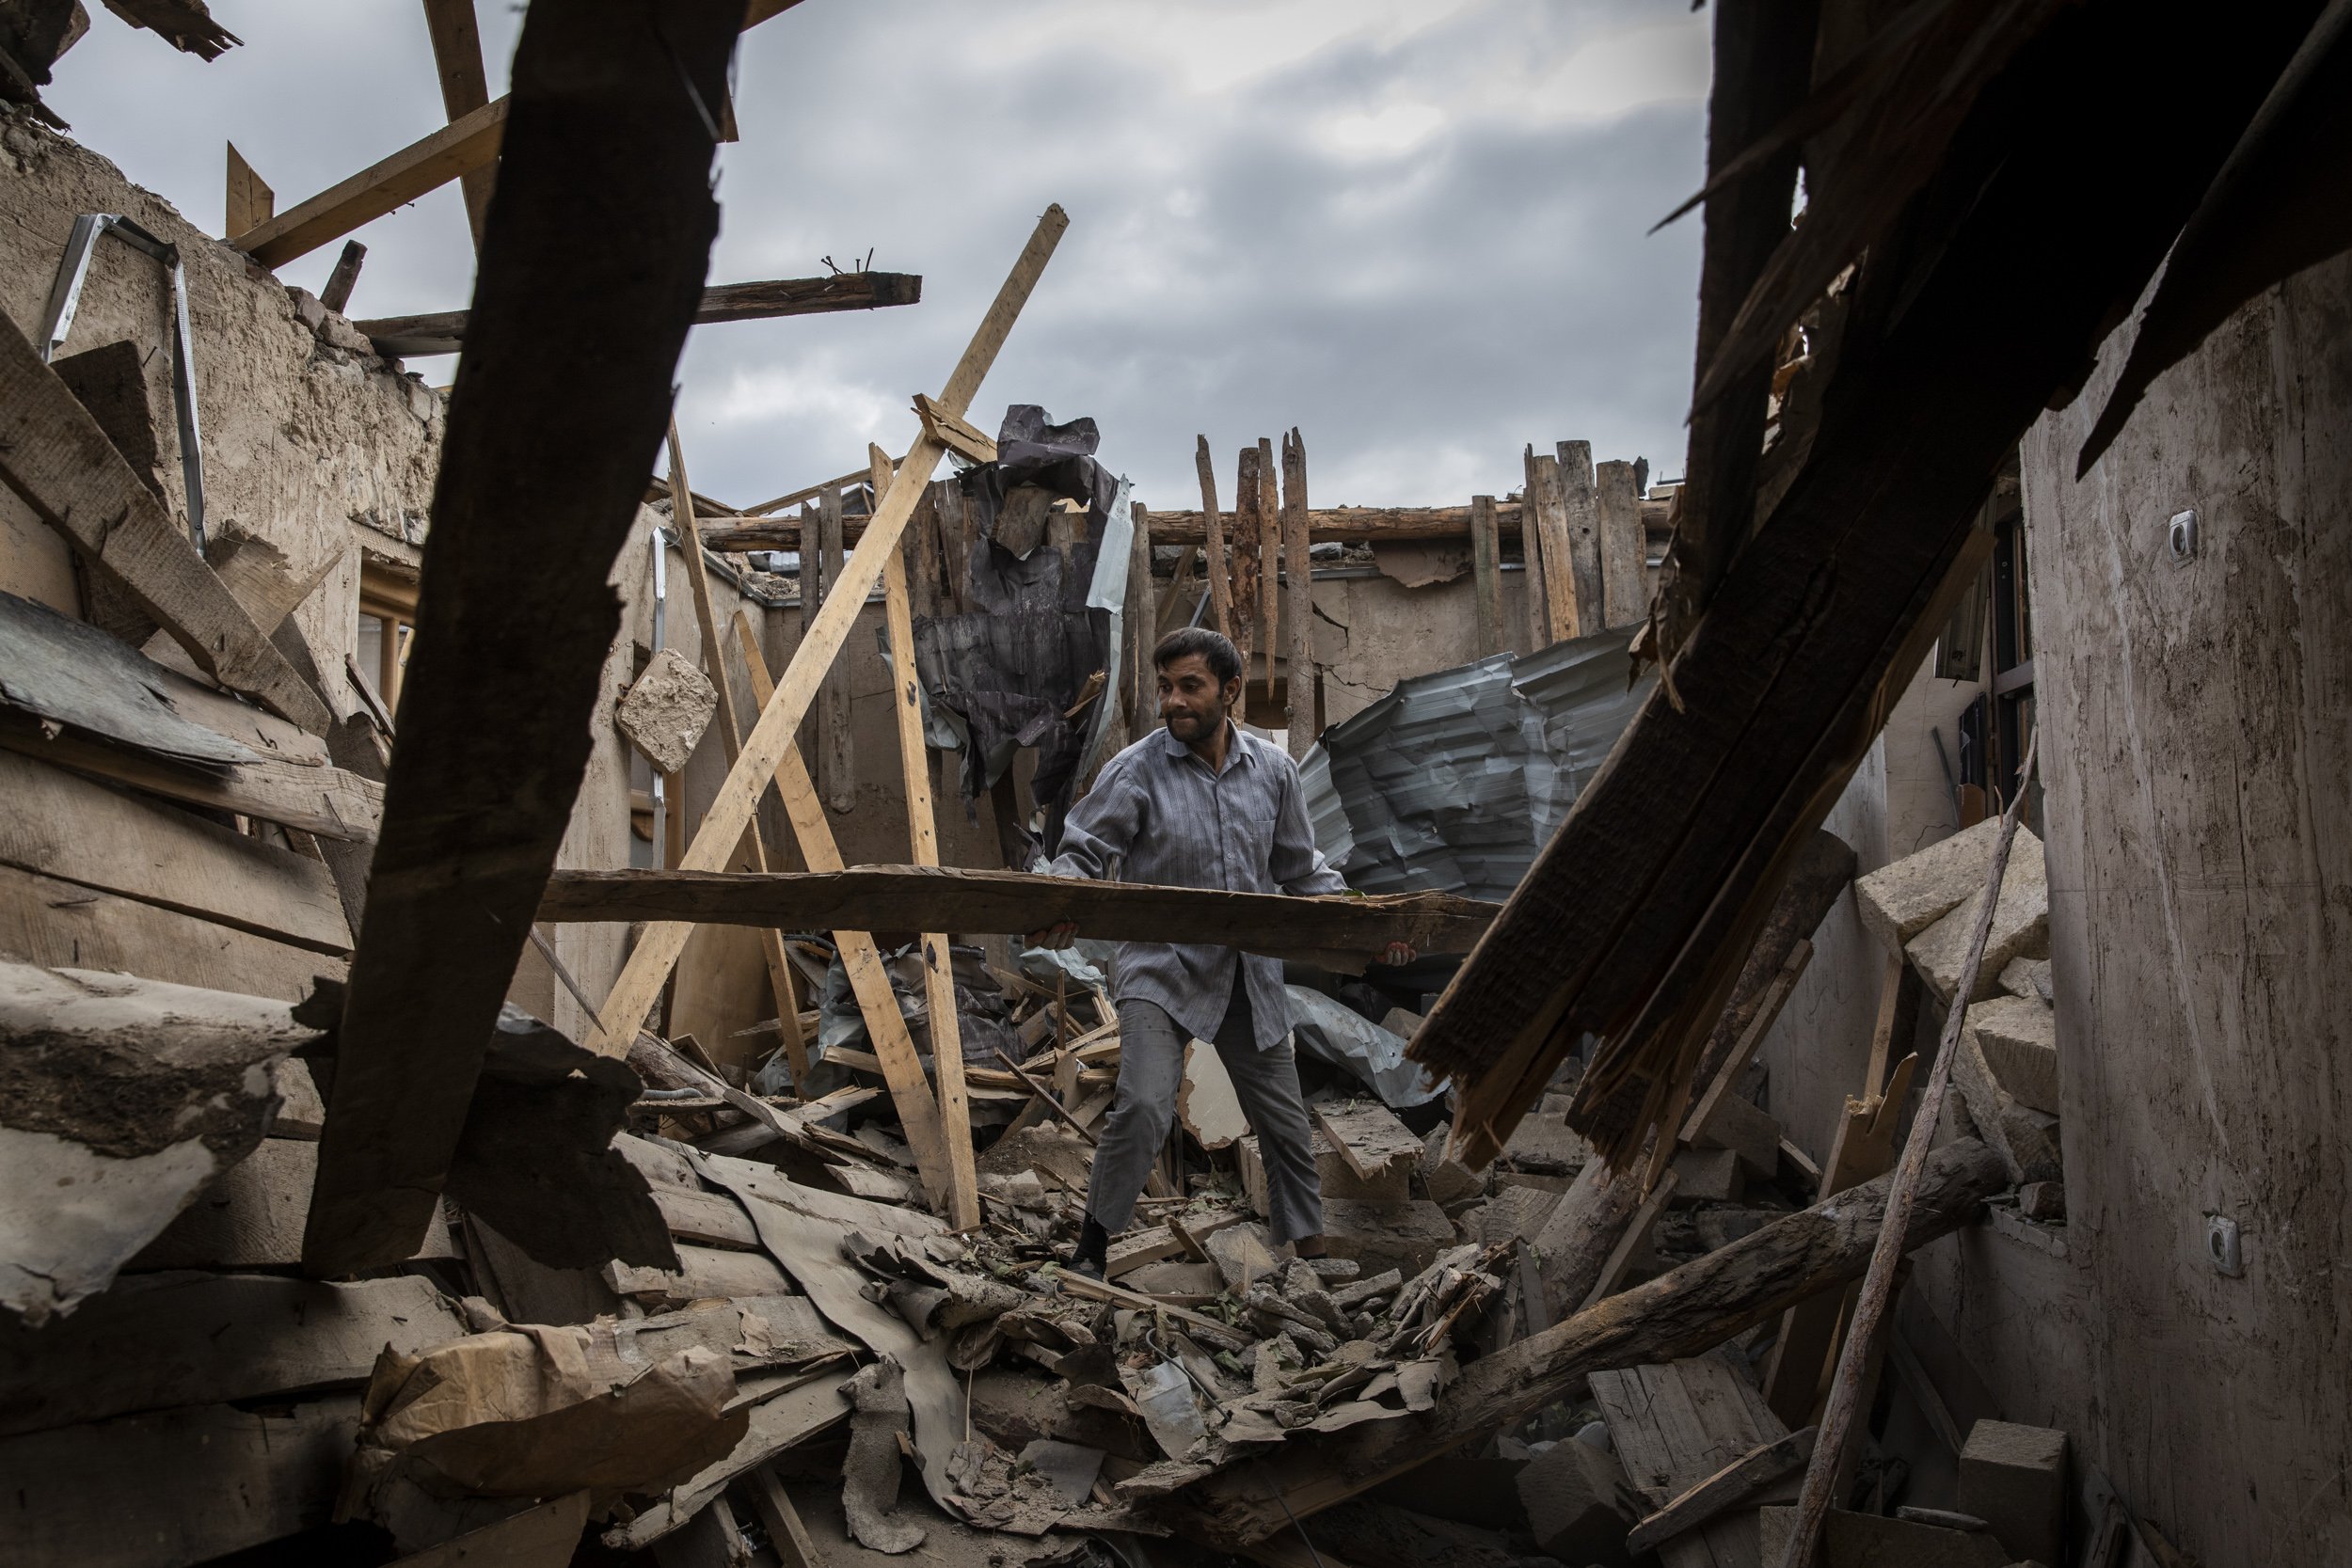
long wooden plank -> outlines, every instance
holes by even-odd
[[[227,1404],[210,1404],[130,1417],[0,1440],[0,1473],[9,1480],[0,1497],[0,1559],[18,1563],[74,1563],[80,1568],[164,1568],[202,1561],[329,1523],[359,1424],[360,1395],[337,1393],[287,1409],[278,1404],[248,1412]]]
[[[309,996],[318,977],[342,978],[345,959],[266,938],[197,916],[0,864],[0,956],[51,967],[94,969],[294,1002]]]
[[[1543,644],[1572,639],[1583,628],[1573,564],[1573,554],[1560,467],[1555,455],[1535,453],[1531,444],[1524,452],[1525,505],[1534,513],[1535,527],[1526,547],[1530,559],[1540,556],[1546,589]]]
[[[734,689],[726,670],[725,639],[713,606],[707,564],[697,540],[693,499],[675,418],[667,433],[673,497],[703,662],[717,697],[716,718],[725,756],[731,766],[739,754],[741,743]],[[799,1006],[790,965],[777,928],[759,927],[761,947],[796,1087],[805,1083],[808,1065],[799,1021]],[[755,815],[745,831],[743,846],[754,871],[766,874],[771,868],[765,839]],[[675,809],[684,812],[682,796]]]
[[[268,1275],[179,1273],[128,1277],[38,1331],[11,1317],[0,1319],[0,1437],[146,1412],[365,1383],[384,1348],[409,1354],[470,1333],[462,1312],[427,1279],[410,1275],[338,1284]]]
[[[0,863],[179,911],[322,954],[347,954],[352,942],[331,876],[317,861],[254,840],[170,806],[150,801],[8,752],[0,751],[0,796],[8,805],[0,815]]]
[[[715,144],[701,102],[717,102],[742,11],[740,0],[679,0],[655,14],[624,0],[580,0],[528,12],[517,52],[502,169],[478,272],[474,348],[461,361],[450,405],[410,661],[361,942],[354,957],[303,1261],[314,1275],[352,1273],[405,1259],[431,1222],[469,1107],[480,1065],[590,758],[593,715],[620,612],[608,578],[632,527],[669,416],[674,375],[718,223],[708,178]],[[739,816],[717,854],[731,853],[746,822]],[[626,337],[600,330],[614,318],[636,325]]]
[[[949,931],[926,927],[920,938],[926,990],[926,1012],[935,1076],[946,1182],[946,1196],[950,1225],[959,1231],[977,1227],[981,1222],[960,1023],[956,1002]],[[885,625],[903,784],[909,816],[911,849],[916,865],[938,865],[939,847],[915,659],[905,551],[894,550],[885,561]],[[883,494],[893,482],[889,459],[879,448],[870,448],[869,459],[876,494]]]
[[[1107,941],[1213,942],[1272,955],[1351,955],[1360,963],[1398,940],[1430,953],[1463,952],[1475,943],[1497,911],[1491,904],[1438,894],[1302,897],[1097,881],[968,868],[861,866],[841,870],[768,875],[655,871],[558,871],[551,878],[535,918],[555,923],[645,921],[750,925],[771,924],[787,930],[839,929],[918,930],[930,924],[951,930],[1017,934],[1055,918],[1075,920],[1083,933]]]
[[[1482,659],[1503,650],[1508,643],[1503,635],[1500,571],[1499,538],[1494,498],[1487,496],[1473,497],[1470,511],[1470,531],[1472,548],[1476,652]]]
[[[1599,463],[1595,468],[1596,533],[1604,623],[1609,629],[1629,626],[1644,619],[1649,604],[1646,534],[1640,516],[1635,465],[1614,460]]]
[[[1213,460],[1205,435],[1197,436],[1196,461],[1204,511],[1192,516],[1203,548],[1204,574],[1211,597],[1211,627],[1231,638],[1233,634],[1231,569],[1224,515],[1218,510]],[[1154,521],[1161,542],[1174,543],[1181,529],[1173,521],[1182,515],[1160,514]]]
[[[122,591],[205,672],[229,689],[254,698],[310,732],[322,733],[333,718],[323,698],[299,676],[139,478],[128,461],[13,322],[0,316],[0,479],[46,523],[66,537],[85,565]]]
[[[1810,1426],[1759,1445],[1688,1488],[1639,1522],[1628,1537],[1627,1548],[1637,1555],[1650,1551],[1674,1536],[1702,1525],[1744,1499],[1759,1488],[1795,1470],[1808,1460],[1819,1429]]]
[[[840,591],[831,595],[808,630],[709,808],[692,844],[679,863],[682,870],[709,871],[722,863],[771,777],[775,777],[818,685],[839,653],[866,594],[873,590],[945,449],[926,435],[915,440],[849,562]],[[1069,222],[1058,205],[1047,209],[937,402],[953,413],[963,414]],[[691,928],[688,922],[665,921],[645,928],[608,999],[590,1043],[606,1054],[620,1054],[649,1012]],[[932,199],[927,176],[910,181],[904,199],[911,209],[921,209]]]
[[[1316,738],[1316,693],[1319,678],[1313,658],[1313,618],[1307,516],[1308,499],[1305,451],[1301,434],[1295,426],[1285,436],[1281,457],[1282,504],[1281,536],[1283,544],[1286,599],[1284,616],[1286,633],[1288,745],[1293,758],[1303,757]]]
[[[869,928],[831,928],[848,978],[900,1118],[902,1132],[931,1193],[944,1196],[951,1186],[939,1111]],[[796,745],[787,741],[772,775],[803,858],[817,872],[838,871],[844,863],[813,781]],[[739,635],[755,699],[765,711],[771,704],[775,689],[749,628],[739,621]]]
[[[809,278],[761,280],[706,288],[692,321],[697,325],[808,314],[880,309],[919,303],[922,279],[919,275],[861,272]],[[469,314],[462,309],[357,321],[355,325],[384,355],[419,356],[461,352]]]
[[[1257,472],[1260,490],[1257,517],[1261,531],[1259,562],[1262,575],[1259,598],[1265,695],[1272,697],[1276,661],[1279,647],[1282,612],[1279,578],[1282,558],[1282,536],[1278,459],[1271,438],[1261,437],[1257,444],[1259,458]]]
[[[856,773],[851,718],[852,696],[847,661],[836,657],[826,670],[817,696],[818,765],[815,771],[824,801],[834,813],[846,815],[855,807]],[[818,499],[817,548],[812,554],[804,543],[801,555],[804,615],[810,585],[816,581],[820,562],[824,597],[829,600],[838,589],[844,570],[843,509],[839,493],[828,491]],[[818,600],[819,614],[825,600]]]
[[[1557,443],[1554,462],[1569,550],[1568,568],[1574,590],[1575,614],[1581,635],[1599,631],[1607,625],[1598,509],[1594,464],[1588,440],[1566,440]]]
[[[453,123],[485,107],[490,102],[474,0],[422,0],[447,120]],[[459,176],[473,245],[478,254],[495,180],[495,162],[488,159]],[[231,221],[229,229],[233,234],[246,228]]]
[[[215,770],[170,763],[145,752],[104,743],[70,729],[51,736],[40,722],[11,714],[0,714],[0,748],[86,775],[105,779],[182,802],[246,815],[334,839],[363,843],[373,841],[382,812],[383,786],[342,768],[295,762],[256,753],[253,759]]]

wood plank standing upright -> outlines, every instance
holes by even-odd
[[[847,663],[836,657],[826,672],[818,699],[819,765],[817,771],[826,804],[835,813],[847,815],[855,806],[856,782],[851,725],[851,698]],[[829,487],[818,498],[818,541],[823,583],[819,607],[837,592],[844,567],[843,510],[840,489]],[[809,556],[803,551],[802,563],[803,589],[811,579]],[[851,615],[862,606],[863,594],[852,601]]]
[[[1647,542],[1641,517],[1634,463],[1610,460],[1595,467],[1596,527],[1604,623],[1610,629],[1630,626],[1644,619],[1648,607]]]
[[[1470,504],[1470,521],[1477,657],[1484,658],[1504,650],[1506,643],[1502,631],[1498,529],[1493,496],[1474,496]]]
[[[1312,657],[1311,579],[1305,457],[1302,435],[1295,426],[1285,436],[1282,452],[1282,533],[1287,588],[1284,618],[1287,633],[1288,745],[1293,759],[1301,758],[1315,740],[1317,673]]]
[[[1228,535],[1218,509],[1213,462],[1205,435],[1197,436],[1196,461],[1201,492],[1204,544],[1204,572],[1211,599],[1211,626],[1228,637],[1235,637]]]
[[[946,1204],[950,1225],[961,1232],[981,1224],[949,933],[925,931],[920,938],[926,990],[926,1008],[947,1180]],[[912,864],[937,867],[940,857],[913,635],[908,575],[904,551],[894,551],[884,565],[885,626],[891,664],[892,692],[910,827]],[[868,447],[876,496],[886,494],[894,481],[890,459],[879,447]]]
[[[707,563],[700,548],[692,495],[674,418],[667,437],[675,514],[704,663],[717,697],[716,718],[726,760],[732,766],[740,753],[741,736],[734,691],[726,671],[725,641],[713,607]],[[757,928],[778,1013],[782,1039],[796,1088],[806,1084],[809,1065],[791,971],[779,930],[770,927]],[[744,832],[743,849],[755,872],[772,869],[756,815]],[[677,819],[683,819],[685,800],[681,790],[672,805]]]
[[[1277,459],[1271,438],[1260,437],[1257,444],[1259,455],[1258,476],[1260,488],[1257,516],[1260,529],[1260,605],[1265,694],[1270,699],[1273,694],[1277,651],[1280,644],[1281,604],[1279,578],[1281,557],[1281,536]]]
[[[1534,646],[1539,647],[1578,636],[1580,628],[1565,507],[1558,462],[1551,454],[1537,454],[1530,445],[1524,451],[1525,502],[1521,510],[1523,546],[1531,564],[1540,556],[1545,588],[1543,613]]]
[[[1590,443],[1581,439],[1558,442],[1555,457],[1568,551],[1568,576],[1572,585],[1577,636],[1599,632],[1607,623],[1598,509]]]
[[[1144,503],[1136,500],[1131,507],[1133,528],[1127,603],[1126,664],[1129,676],[1129,724],[1131,736],[1138,736],[1151,727],[1156,705],[1156,673],[1151,657],[1158,622],[1152,569],[1150,512]]]
[[[746,741],[744,751],[713,799],[681,868],[716,870],[781,763],[823,676],[846,641],[865,594],[880,580],[886,559],[896,552],[918,494],[945,451],[933,436],[918,435],[843,572],[839,589],[817,613]],[[1069,222],[1058,205],[1047,210],[940,396],[940,405],[960,416],[967,407]],[[605,1054],[624,1054],[682,949],[691,926],[678,921],[648,925],[614,986],[592,1038],[593,1047]],[[928,177],[909,185],[909,202],[929,201],[931,187]]]
[[[1263,531],[1257,516],[1263,490],[1259,482],[1261,460],[1256,445],[1243,447],[1238,457],[1235,502],[1232,528],[1228,536],[1231,623],[1227,630],[1241,656],[1243,679],[1247,682],[1250,658],[1262,637],[1267,609],[1261,604]]]

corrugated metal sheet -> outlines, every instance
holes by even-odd
[[[1500,901],[1511,893],[1655,684],[1654,670],[1627,689],[1629,629],[1564,641],[1523,657],[1502,655],[1451,670],[1408,678],[1364,711],[1328,730],[1302,764],[1308,806],[1319,847],[1355,887],[1366,892],[1440,891]]]

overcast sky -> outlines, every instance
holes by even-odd
[[[1041,210],[1059,200],[1073,225],[975,404],[974,421],[990,429],[1013,400],[1101,422],[1104,458],[1160,509],[1197,507],[1194,435],[1209,436],[1228,504],[1239,446],[1296,424],[1304,432],[1315,504],[1440,504],[1518,486],[1522,446],[1584,436],[1600,458],[1646,456],[1661,478],[1680,473],[1697,267],[1695,225],[1644,233],[1699,180],[1709,15],[1677,0],[809,0],[747,35],[737,64],[740,142],[721,149],[723,221],[713,282],[818,275],[822,257],[924,276],[924,301],[912,309],[698,327],[682,362],[680,422],[697,489],[741,506],[861,465],[868,439],[900,451],[915,431],[909,395],[937,389]],[[45,95],[79,138],[215,233],[223,225],[224,140],[233,140],[286,208],[431,131],[443,118],[421,8],[414,0],[210,0],[213,13],[246,42],[209,66],[130,28],[92,0],[93,23]],[[469,295],[472,257],[454,183],[359,230],[370,253],[350,310],[360,318],[456,308]],[[502,91],[522,7],[481,0],[491,91]],[[287,281],[318,289],[338,246],[284,266]],[[445,357],[411,362],[437,385],[454,373]]]

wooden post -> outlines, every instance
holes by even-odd
[[[1240,654],[1245,683],[1265,612],[1260,601],[1263,532],[1257,517],[1261,496],[1259,450],[1253,445],[1242,448],[1238,461],[1233,525],[1228,536],[1232,623],[1227,630]]]
[[[447,119],[453,122],[485,106],[489,101],[474,0],[422,0]],[[478,252],[497,174],[495,155],[459,176],[472,240]],[[230,234],[246,232],[243,228],[231,227]]]
[[[1307,483],[1303,437],[1295,426],[1284,437],[1282,455],[1282,533],[1288,586],[1286,598],[1288,746],[1294,759],[1302,757],[1316,738],[1315,689],[1318,679],[1312,655],[1313,630]]]
[[[1523,452],[1526,500],[1521,513],[1524,547],[1531,560],[1541,551],[1546,587],[1546,612],[1539,647],[1572,638],[1580,634],[1579,603],[1572,566],[1565,501],[1562,490],[1560,465],[1554,456],[1535,453],[1531,444]]]
[[[1596,527],[1604,625],[1612,629],[1633,625],[1645,617],[1649,602],[1646,535],[1641,518],[1634,464],[1610,460],[1596,467]],[[1561,443],[1564,475],[1568,469],[1568,449],[1582,443]]]
[[[1941,1041],[1901,1155],[1887,1187],[1885,1219],[1871,1255],[1823,1413],[1820,1441],[1809,1465],[1783,1568],[1809,1568],[1862,1395],[1870,1354],[1890,1301],[1904,1249],[1903,1239],[1940,1119],[1967,1009],[1966,999],[1973,995],[2021,813],[2036,764],[2038,731],[2028,742],[2016,793],[2006,811],[1991,862],[1971,943],[1958,977]]]
[[[1578,635],[1589,635],[1602,630],[1606,621],[1596,478],[1588,441],[1578,440],[1558,442],[1554,461],[1560,487],[1562,513],[1568,550],[1566,574],[1573,586],[1573,605]]]
[[[939,1110],[871,933],[835,929],[834,938],[928,1195],[944,1209],[953,1189]],[[796,747],[782,747],[771,775],[810,870],[839,872],[844,864],[814,783]],[[749,626],[737,623],[754,697],[767,710],[776,691]],[[638,952],[654,931],[691,929],[685,922],[649,926]],[[701,833],[689,858],[702,847]],[[612,1002],[608,999],[605,1017],[612,1017]]]
[[[1524,612],[1527,629],[1527,645],[1530,652],[1540,650],[1551,641],[1549,599],[1554,590],[1544,565],[1545,550],[1535,500],[1531,460],[1523,483],[1518,520],[1525,586]]]
[[[839,592],[819,610],[746,740],[742,754],[722,785],[683,861],[683,869],[708,870],[718,868],[771,776],[781,779],[794,761],[785,755],[825,673],[846,641],[864,596],[878,581],[914,509],[915,498],[945,451],[929,433],[918,436],[844,571]],[[1069,221],[1057,205],[1047,210],[937,402],[958,416],[967,407]],[[689,925],[661,921],[646,927],[607,1001],[591,1043],[603,1054],[624,1053],[683,947]],[[930,176],[910,184],[908,201],[930,200]]]
[[[366,245],[355,240],[348,240],[344,245],[319,296],[321,301],[329,309],[341,313],[345,312],[367,252]]]
[[[855,805],[855,769],[851,731],[851,698],[847,663],[836,657],[826,671],[818,699],[819,764],[818,773],[826,803],[834,813],[847,815]],[[837,592],[844,566],[843,516],[840,491],[830,486],[818,499],[818,546],[822,560],[823,594],[829,598]],[[804,591],[811,562],[804,550],[802,562]],[[853,618],[861,605],[853,604],[850,613]]]
[[[227,144],[226,229],[225,232],[231,235],[242,233],[268,220],[274,214],[274,192],[260,178],[231,142]]]
[[[1265,694],[1271,700],[1281,618],[1279,576],[1281,559],[1280,517],[1277,460],[1271,438],[1260,437],[1257,445],[1259,455],[1259,490],[1257,516],[1260,531],[1260,555],[1261,579],[1259,599]]]
[[[973,1229],[981,1223],[949,934],[927,931],[920,936],[926,989],[927,1017],[938,1094],[938,1113],[946,1157],[949,1223],[958,1231]],[[884,563],[885,624],[891,664],[892,687],[910,827],[912,864],[935,868],[940,859],[914,641],[906,564],[902,554],[895,551]],[[879,447],[868,446],[876,495],[887,494],[893,483],[889,457]]]
[[[1155,705],[1156,683],[1151,650],[1157,637],[1158,610],[1154,595],[1149,509],[1140,501],[1132,503],[1133,535],[1131,545],[1126,632],[1130,736],[1139,736],[1151,727]]]
[[[1503,651],[1498,528],[1493,496],[1474,496],[1471,500],[1470,530],[1474,579],[1474,607],[1478,657],[1484,658]]]
[[[1229,637],[1235,636],[1227,534],[1217,506],[1213,463],[1205,435],[1197,436],[1196,461],[1202,498],[1204,544],[1204,574],[1211,597],[1211,626]]]
[[[673,504],[705,668],[717,695],[716,720],[730,768],[741,752],[741,734],[733,689],[727,675],[723,641],[709,588],[707,567],[699,542],[691,490],[674,418],[667,436]],[[809,1066],[790,965],[778,929],[765,927],[757,928],[778,1013],[783,1041],[796,1091],[805,1089]],[[743,849],[752,870],[763,874],[772,869],[755,815],[745,829]],[[672,821],[683,828],[684,801],[675,800]]]

